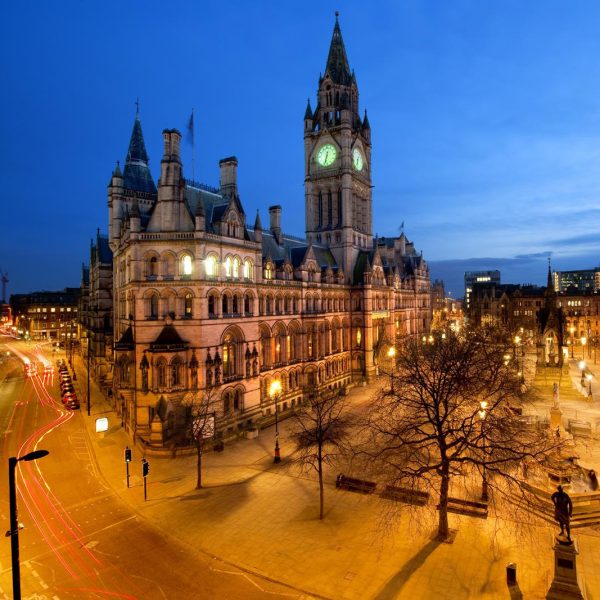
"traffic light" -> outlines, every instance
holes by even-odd
[[[132,452],[130,448],[128,447],[125,448],[124,454],[125,462],[128,463],[132,461]]]
[[[144,477],[148,476],[149,472],[149,462],[144,459],[143,466],[143,477]]]

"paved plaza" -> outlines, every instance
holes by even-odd
[[[391,502],[376,495],[366,496],[334,488],[337,472],[327,472],[325,497],[326,515],[323,521],[318,520],[318,489],[316,478],[301,475],[285,462],[291,446],[286,438],[287,424],[280,425],[283,462],[273,465],[274,428],[263,429],[257,439],[227,443],[223,452],[204,455],[203,490],[195,490],[196,457],[149,458],[151,465],[146,503],[143,497],[140,448],[133,448],[131,488],[126,488],[123,450],[130,442],[118,419],[94,387],[91,419],[82,412],[101,472],[114,489],[139,515],[198,551],[219,558],[245,571],[289,585],[290,597],[362,599],[451,599],[544,598],[553,576],[552,544],[556,526],[523,527],[509,518],[485,520],[450,514],[450,526],[458,531],[453,544],[442,544],[431,539],[436,527],[434,509],[423,508],[400,511]],[[585,578],[589,600],[600,600],[600,529],[588,528],[574,532],[581,551],[579,566]],[[600,385],[598,399],[591,402],[576,390],[578,371],[574,362],[561,381],[561,404],[565,418],[600,415]],[[357,387],[349,393],[349,403],[363,402],[375,392],[375,387]],[[600,455],[591,444],[584,444],[586,467],[600,469]],[[506,581],[506,564],[517,562],[518,587],[508,588]],[[110,431],[99,435],[92,429],[96,417],[109,416]],[[85,374],[78,361],[81,382]],[[550,390],[547,405],[553,404]]]

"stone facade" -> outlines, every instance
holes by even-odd
[[[303,401],[303,394],[325,386],[341,390],[376,374],[378,357],[387,346],[407,336],[428,333],[431,319],[429,267],[404,234],[397,238],[372,238],[370,128],[367,117],[359,118],[356,80],[350,71],[337,19],[324,76],[319,79],[317,109],[307,108],[304,121],[306,192],[306,240],[284,233],[281,223],[282,207],[269,207],[269,228],[263,227],[258,213],[251,226],[243,208],[237,184],[237,160],[233,156],[220,161],[220,187],[213,188],[184,179],[180,153],[181,135],[177,130],[163,130],[163,154],[157,187],[152,179],[138,114],[136,118],[123,173],[118,164],[108,186],[109,244],[113,254],[114,324],[114,359],[113,398],[128,430],[159,445],[176,439],[184,428],[190,398],[208,391],[215,399],[217,429],[227,434],[273,419],[274,401],[268,394],[270,381],[280,379],[283,389],[277,404],[282,417]]]

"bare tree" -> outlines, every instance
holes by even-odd
[[[196,489],[202,489],[202,458],[205,445],[207,441],[214,438],[215,432],[216,410],[216,402],[214,393],[212,389],[208,389],[187,394],[182,403],[186,409],[186,427],[187,437],[191,439],[197,451],[197,480]]]
[[[494,328],[481,328],[459,336],[451,332],[422,343],[418,340],[408,340],[401,352],[397,353],[392,386],[381,391],[370,409],[368,447],[365,452],[391,473],[395,482],[406,482],[417,487],[426,483],[434,487],[439,497],[438,539],[446,540],[450,534],[448,523],[449,490],[452,478],[462,478],[463,483],[479,472],[482,482],[482,499],[487,500],[488,485],[498,492],[506,494],[519,485],[518,468],[523,461],[540,461],[560,445],[560,441],[546,432],[524,428],[512,407],[521,402],[519,379],[511,364],[512,350],[510,338]]]
[[[324,389],[306,394],[307,405],[294,415],[292,439],[296,447],[293,455],[294,461],[304,469],[309,470],[314,469],[318,475],[320,498],[319,520],[324,518],[324,486],[323,477],[324,465],[330,465],[335,458],[343,451],[349,428],[352,421],[350,416],[345,410],[345,397],[337,390]]]

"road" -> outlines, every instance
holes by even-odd
[[[177,532],[165,533],[142,519],[116,495],[98,470],[92,447],[83,423],[84,411],[66,411],[60,401],[56,375],[44,375],[42,368],[34,377],[25,377],[23,361],[51,360],[41,347],[0,336],[0,444],[3,462],[10,456],[21,456],[36,449],[46,449],[51,453],[39,461],[19,462],[17,476],[19,520],[25,527],[19,533],[21,565],[22,597],[33,600],[102,599],[152,600],[204,598],[246,599],[271,598],[299,598],[298,593],[248,575],[185,546],[176,539]],[[0,598],[12,598],[10,541],[7,537],[0,550]],[[4,470],[0,480],[0,520],[9,530],[8,480]]]

